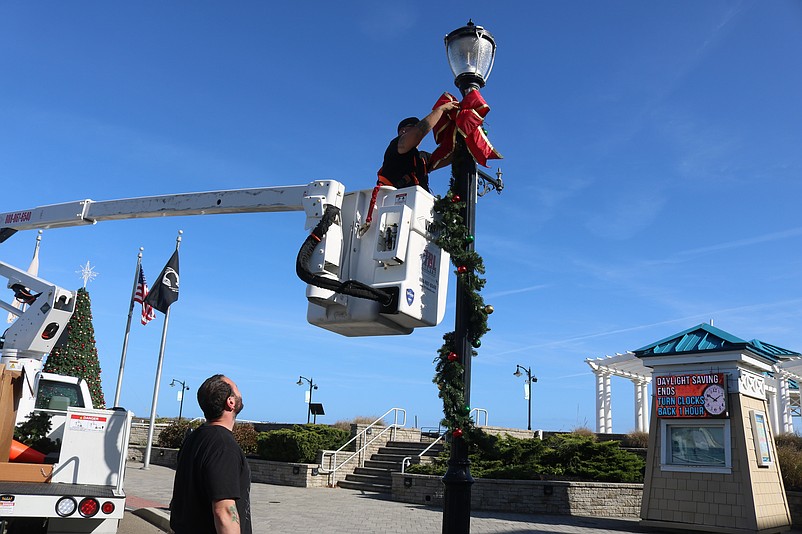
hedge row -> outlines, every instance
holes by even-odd
[[[290,429],[286,429],[257,433],[252,425],[247,423],[236,423],[233,433],[238,443],[246,454],[257,454],[261,459],[287,462],[314,463],[318,450],[322,449],[331,450],[340,448],[349,438],[349,431],[324,425],[297,425]],[[158,445],[167,448],[180,448],[187,434],[202,424],[200,421],[173,421],[162,430],[158,438]]]
[[[471,475],[478,478],[503,479],[559,479],[613,482],[643,482],[645,462],[639,455],[623,450],[616,441],[598,442],[595,435],[584,435],[573,433],[555,435],[544,440],[534,439],[521,439],[508,436],[499,436],[487,434],[477,429],[473,433],[470,445]],[[410,466],[409,472],[442,475],[447,467],[447,450],[434,463]]]

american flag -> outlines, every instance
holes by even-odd
[[[142,304],[141,322],[144,326],[151,320],[155,318],[155,312],[151,305],[144,302],[149,292],[142,267],[140,264],[138,281],[135,290],[134,301]]]

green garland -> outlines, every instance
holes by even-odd
[[[481,338],[489,329],[487,323],[487,315],[493,311],[492,306],[486,306],[480,292],[487,281],[479,275],[486,273],[482,258],[476,251],[466,249],[474,240],[474,236],[470,235],[462,215],[466,203],[450,190],[444,198],[437,197],[433,210],[437,217],[432,226],[432,233],[436,236],[435,243],[450,254],[452,263],[456,268],[456,274],[466,286],[472,312],[468,320],[468,330],[472,347],[477,348],[481,346]],[[473,428],[473,422],[470,416],[470,407],[465,403],[463,374],[464,368],[460,356],[455,350],[455,332],[451,331],[443,336],[444,342],[435,360],[436,372],[433,382],[437,385],[443,404],[444,418],[441,423],[456,437],[470,435]],[[474,349],[468,357],[474,357],[477,353]]]

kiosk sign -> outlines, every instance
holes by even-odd
[[[666,418],[687,418],[728,417],[727,406],[726,374],[722,373],[704,374],[668,375],[655,377],[656,416]]]

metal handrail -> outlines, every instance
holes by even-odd
[[[335,481],[336,471],[362,452],[377,439],[389,431],[393,432],[391,439],[395,439],[395,429],[404,427],[406,423],[406,411],[401,408],[392,408],[358,433],[341,447],[335,451],[323,451],[321,458],[321,462],[320,473],[329,475],[329,485],[331,486]],[[344,460],[338,463],[337,456],[359,438],[363,438],[363,445]],[[376,435],[373,435],[372,428],[382,422],[391,412],[394,416],[394,422],[386,427]],[[329,458],[329,465],[333,464],[334,468],[326,469],[324,465],[326,458]],[[364,467],[364,455],[360,460],[360,467]],[[403,421],[399,423],[399,414],[403,414]],[[374,436],[368,441],[365,437],[369,435]]]
[[[445,437],[446,432],[445,431],[440,434],[438,438],[432,442],[429,446],[416,456],[420,459],[436,444]],[[412,456],[408,456],[403,458],[401,462],[401,471],[402,475],[405,471],[405,468],[411,464]]]
[[[475,412],[476,412],[476,417],[475,415],[474,420],[478,426],[489,426],[488,419],[488,412],[486,409],[480,408],[473,408],[470,412],[469,416]],[[484,425],[480,425],[479,422],[479,413],[484,413],[485,419],[485,423]]]

